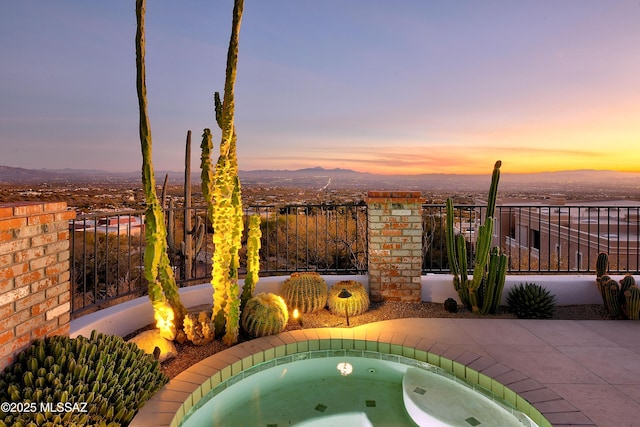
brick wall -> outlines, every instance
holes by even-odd
[[[0,370],[12,363],[14,356],[36,339],[58,334],[69,334],[70,311],[69,232],[68,221],[75,217],[75,212],[68,211],[65,203],[25,203],[0,203]]]
[[[371,300],[391,300],[411,302],[421,302],[422,242],[422,231],[421,206],[423,201],[420,197],[420,192],[400,191],[370,191],[367,198],[368,210],[368,272]]]

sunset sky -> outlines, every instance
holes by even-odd
[[[503,172],[515,173],[580,169],[640,170],[640,2],[636,0],[477,0],[438,1],[416,0],[246,0],[241,32],[236,94],[239,169],[297,169],[316,166],[348,168],[371,173],[489,173],[496,159],[503,160]],[[1,2],[0,9],[0,165],[29,168],[65,168],[134,171],[141,167],[135,78],[135,1],[24,0]],[[213,117],[213,92],[223,89],[232,7],[232,0],[149,0],[147,7],[147,79],[155,170],[183,170],[185,131],[193,130],[193,168],[198,169],[200,137],[204,128],[213,128],[216,151],[220,136]]]

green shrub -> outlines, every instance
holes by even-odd
[[[258,337],[275,334],[281,332],[286,328],[288,320],[288,310],[284,300],[278,295],[271,293],[261,293],[248,300],[242,313],[242,319],[241,323],[244,330],[252,337]]]
[[[369,307],[370,301],[368,293],[361,282],[350,280],[336,282],[329,290],[328,302],[329,310],[334,314],[344,316],[348,310],[349,317],[359,315],[367,311]],[[343,289],[352,294],[349,298],[340,298],[339,295]]]
[[[80,337],[55,336],[36,341],[18,356],[15,362],[0,373],[0,402],[18,402],[31,405],[30,409],[37,410],[6,413],[0,411],[0,426],[22,425],[27,426],[85,426],[89,425],[126,426],[138,410],[168,379],[159,369],[159,362],[132,343],[126,343],[121,337],[99,334],[94,331],[90,338]],[[59,412],[55,405],[63,405],[65,409]]]
[[[292,309],[297,309],[302,313],[310,313],[321,309],[326,306],[328,292],[327,285],[323,278],[317,273],[313,272],[304,272],[302,273],[293,273],[284,283],[281,290],[281,294],[288,307]]]
[[[507,299],[507,303],[510,311],[517,315],[518,318],[537,319],[547,319],[552,318],[555,311],[555,296],[544,288],[534,283],[522,283],[513,287],[509,292]]]

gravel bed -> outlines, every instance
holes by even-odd
[[[490,318],[517,318],[512,314],[507,312],[502,306],[496,315],[476,315],[464,309],[460,310],[456,313],[447,312],[442,303],[404,303],[389,301],[379,303],[371,303],[370,308],[366,313],[350,318],[350,327],[356,326],[379,321],[403,318],[472,318],[480,320]],[[201,346],[196,346],[189,343],[181,344],[177,342],[178,356],[162,363],[161,368],[164,373],[171,378],[201,360],[227,348],[220,340],[216,340],[209,344]],[[557,306],[553,319],[572,320],[605,320],[609,318],[602,304],[580,305]],[[302,318],[302,325],[293,319],[289,319],[287,331],[305,328],[347,327],[344,317],[331,314],[326,308],[317,312],[304,314]],[[240,342],[247,340],[249,338],[241,336]]]

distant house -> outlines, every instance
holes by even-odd
[[[514,270],[537,270],[550,271],[559,270],[582,271],[593,270],[598,253],[605,252],[609,254],[610,270],[637,272],[640,266],[639,242],[640,238],[640,202],[628,200],[568,202],[563,198],[557,196],[541,202],[498,200],[495,214],[494,245],[500,246],[510,257],[510,268]]]
[[[129,215],[119,215],[114,217],[101,218],[97,220],[75,220],[70,223],[70,227],[73,231],[80,232],[93,232],[105,234],[139,235],[144,231],[144,221],[142,217]]]

